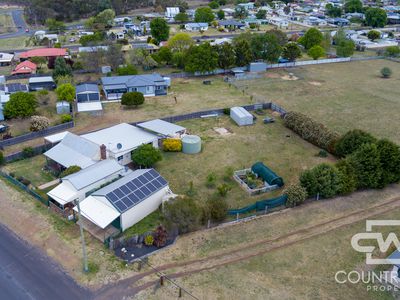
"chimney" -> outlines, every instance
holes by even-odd
[[[106,147],[103,143],[100,147],[100,158],[101,160],[105,160],[107,158],[106,151]]]

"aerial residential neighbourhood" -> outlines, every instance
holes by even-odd
[[[0,300],[101,299],[400,299],[400,285],[400,5],[398,0],[369,1],[365,0],[156,0],[152,1],[86,0],[7,0],[0,4]]]

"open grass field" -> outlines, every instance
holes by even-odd
[[[179,194],[184,194],[189,188],[189,182],[193,182],[193,186],[196,193],[194,197],[200,201],[204,201],[217,193],[216,188],[206,188],[206,177],[213,172],[217,177],[216,186],[225,183],[229,184],[232,189],[227,196],[229,208],[238,208],[252,203],[257,200],[270,198],[282,193],[282,189],[256,196],[250,196],[232,179],[229,170],[238,170],[251,167],[256,161],[262,161],[284,179],[287,184],[297,181],[298,176],[302,171],[322,162],[333,161],[333,157],[321,158],[316,156],[319,149],[304,141],[284,127],[279,119],[276,123],[266,125],[262,123],[262,118],[258,118],[256,125],[239,127],[227,116],[217,118],[199,119],[178,123],[188,129],[191,134],[195,134],[201,136],[203,149],[200,154],[190,155],[179,153],[164,153],[164,159],[156,165],[156,169],[167,179],[173,192]],[[232,133],[224,136],[216,132],[213,128],[226,128]]]
[[[0,50],[4,51],[18,49],[23,49],[26,45],[26,43],[28,39],[26,36],[18,36],[20,37],[15,37],[6,39],[2,39],[1,42],[0,46]]]
[[[295,110],[307,114],[342,133],[350,129],[358,128],[370,131],[380,137],[389,138],[398,143],[400,142],[400,124],[397,120],[400,109],[400,99],[398,95],[398,88],[400,81],[400,64],[386,60],[358,61],[357,62],[310,66],[285,70],[271,70],[266,73],[264,78],[246,81],[238,81],[237,84],[241,89],[245,89],[247,93],[253,95],[255,99],[268,99],[281,105],[288,110]],[[394,73],[390,79],[381,79],[380,70],[385,66],[390,67]],[[286,75],[292,72],[299,80],[283,80],[282,76]]]
[[[223,263],[221,258],[212,258],[216,255],[224,253],[232,259],[236,259],[246,252],[250,253],[265,250],[265,254],[256,255],[247,259],[199,272],[195,271],[195,267],[189,266],[182,268],[171,269],[167,274],[180,274],[175,281],[200,299],[391,299],[390,294],[367,291],[367,284],[337,284],[334,278],[336,271],[367,270],[371,268],[365,264],[365,256],[354,251],[350,244],[351,237],[356,233],[365,231],[365,221],[361,219],[368,217],[357,212],[362,209],[382,204],[398,194],[399,185],[378,191],[359,192],[350,196],[310,203],[306,205],[236,225],[196,232],[182,237],[174,246],[151,257],[152,266],[161,266],[166,263],[188,261],[205,258],[204,264],[198,263],[197,268],[206,268],[219,261]],[[134,299],[172,299],[178,292],[170,284],[165,287],[148,289],[140,294]],[[280,247],[281,241],[266,243],[262,246],[249,246],[255,243],[276,238],[298,230],[308,228],[314,226],[319,227],[319,234],[309,238],[304,237],[301,233],[288,237],[285,246]],[[373,217],[375,219],[399,219],[400,209],[398,208]],[[327,227],[318,224],[336,219],[352,214],[343,224],[333,222]],[[243,250],[229,255],[230,251],[236,251],[243,246]]]
[[[10,33],[15,31],[16,30],[14,22],[12,17],[10,14],[3,12],[0,9],[0,34],[6,33]]]

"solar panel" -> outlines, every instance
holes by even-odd
[[[119,201],[118,201],[114,203],[120,211],[124,211],[127,207],[126,206],[123,202]]]
[[[120,189],[125,195],[129,194],[131,192],[129,188],[126,186],[121,186]]]
[[[151,169],[143,174],[120,186],[116,188],[113,191],[106,194],[107,199],[120,211],[118,212],[123,212],[140,202],[147,198],[154,193],[167,184],[167,181],[160,176],[155,170]]]
[[[114,189],[114,194],[118,195],[116,196],[120,198],[121,198],[125,195],[124,194],[120,189],[116,189],[115,191]]]

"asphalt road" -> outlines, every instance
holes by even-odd
[[[28,27],[23,17],[23,10],[14,10],[10,12],[12,16],[16,27],[17,27],[17,31],[16,32],[4,34],[0,35],[0,39],[12,38],[15,37],[24,36],[24,35],[28,36],[31,34],[24,31]]]
[[[51,300],[55,299],[60,300],[91,299],[91,292],[81,287],[52,260],[38,249],[30,245],[18,237],[1,223],[0,225],[0,299],[15,300],[35,299],[40,300]]]

